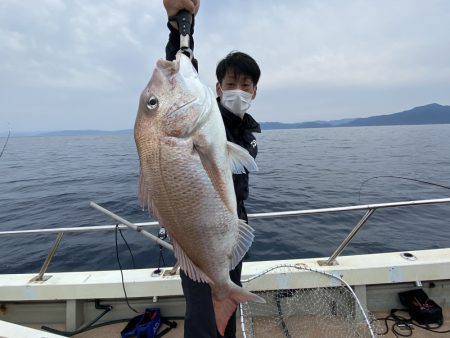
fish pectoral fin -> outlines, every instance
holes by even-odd
[[[235,174],[245,173],[245,168],[250,172],[254,172],[258,171],[257,165],[254,159],[247,150],[236,144],[228,141],[227,143],[227,147],[229,155],[229,159],[231,171]]]
[[[202,165],[212,184],[216,192],[225,205],[227,206],[229,210],[233,210],[235,202],[227,195],[227,180],[218,164],[214,159],[212,152],[208,152],[208,149],[194,144],[194,148],[198,154]]]
[[[140,203],[141,208],[144,208],[149,205],[148,204],[149,198],[149,194],[147,193],[147,189],[145,183],[144,177],[143,176],[142,169],[140,169],[139,181],[138,196]]]
[[[234,269],[244,256],[249,249],[253,241],[254,237],[254,229],[250,226],[244,221],[239,219],[238,222],[239,235],[237,244],[233,251],[231,260],[230,265],[230,270]]]
[[[226,327],[231,316],[236,309],[239,304],[244,302],[251,301],[259,303],[266,303],[265,299],[244,289],[244,288],[238,286],[232,283],[231,289],[227,297],[223,299],[219,299],[213,295],[212,298],[216,323],[217,328],[220,334],[223,336]]]
[[[177,242],[173,238],[173,243],[174,253],[179,263],[181,268],[191,280],[198,282],[202,282],[207,283],[211,285],[215,283],[196,265],[192,261],[186,254]]]
[[[147,208],[150,214],[157,218],[158,214],[156,209],[154,205],[153,206],[153,201],[150,190],[145,182],[144,174],[143,173],[142,169],[140,169],[139,181],[138,196],[140,203],[140,205],[142,209]]]

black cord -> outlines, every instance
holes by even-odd
[[[430,185],[439,187],[450,190],[450,187],[435,183],[416,179],[398,176],[390,175],[383,175],[379,176],[375,176],[365,180],[361,183],[358,196],[358,199],[360,202],[361,198],[361,191],[364,184],[371,180],[381,178],[393,178],[407,180]]]
[[[70,337],[77,334],[105,325],[105,324],[100,323],[100,324],[93,325],[97,322],[113,308],[111,305],[101,305],[99,300],[95,300],[95,308],[99,310],[104,310],[103,312],[98,315],[95,319],[88,323],[73,331],[63,331],[59,330],[46,326],[41,326],[41,329],[53,333],[63,336]]]
[[[129,303],[126,291],[124,282],[124,278],[122,268],[120,261],[119,254],[118,245],[117,234],[119,226],[120,225],[116,224],[115,233],[115,239],[116,255],[118,264],[120,269],[122,284],[123,289],[127,305],[130,309],[136,313],[140,313],[132,307]],[[126,244],[126,240],[124,238],[125,242]]]
[[[385,335],[391,330],[392,332],[397,338],[402,337],[408,337],[412,336],[413,332],[413,327],[421,328],[421,329],[435,333],[442,334],[446,333],[450,333],[450,330],[439,331],[435,329],[438,328],[443,324],[435,324],[438,326],[435,328],[431,328],[428,326],[421,325],[414,322],[411,318],[407,318],[394,313],[400,311],[407,311],[403,310],[392,309],[390,315],[384,318],[376,318],[380,321],[384,321],[385,327],[385,331],[381,333],[377,333],[377,335]],[[394,322],[389,329],[388,321]],[[405,333],[401,332],[403,331],[408,331]]]
[[[415,323],[413,323],[411,324],[419,328],[435,333],[450,333],[450,330],[440,331],[435,330],[443,325],[441,324],[440,326],[438,323],[436,328],[430,328],[429,326],[420,325]]]
[[[96,300],[96,309],[102,309],[105,311],[89,323],[74,331],[61,331],[50,327],[44,326],[40,327],[44,330],[53,333],[68,337],[104,326],[124,322],[129,322],[129,319],[122,319],[109,321],[97,324],[94,324],[107,313],[112,310],[112,306],[108,305],[100,305],[100,302]],[[139,312],[130,305],[125,287],[122,267],[119,256],[118,241],[117,231],[119,232],[127,247],[130,253],[134,269],[136,266],[132,251],[119,226],[119,224],[116,224],[115,231],[115,243],[116,255],[121,275],[122,285],[127,305],[134,312],[139,314]],[[158,338],[161,337],[172,329],[177,327],[177,323],[166,318],[161,318],[161,323],[165,324],[169,326],[155,336]],[[162,255],[162,246],[160,246],[160,257],[165,265],[164,259]],[[184,317],[173,317],[173,319],[184,319]]]
[[[403,337],[409,337],[413,335],[412,328],[412,320],[395,314],[396,310],[391,310],[391,314],[384,318],[377,318],[377,320],[383,320],[385,325],[385,331],[381,333],[376,333],[379,335],[386,335],[391,330],[396,338]],[[394,322],[390,328],[388,324],[388,320]],[[400,332],[408,330],[406,333]]]
[[[116,229],[118,229],[120,234],[128,249],[131,256],[133,267],[135,269],[136,269],[136,265],[135,263],[134,256],[130,247],[123,234],[121,230],[118,226],[119,225],[116,225]]]
[[[162,266],[165,267],[166,265],[163,254],[163,248],[160,244],[160,253],[158,263],[158,270],[160,269],[161,265],[161,260],[163,264]]]

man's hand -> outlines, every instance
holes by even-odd
[[[186,10],[191,13],[191,14],[196,15],[199,9],[200,4],[200,0],[163,0],[163,3],[167,13],[169,17],[174,15],[178,13],[178,12],[182,10]]]

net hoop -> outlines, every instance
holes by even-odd
[[[308,267],[304,264],[279,264],[264,270],[259,273],[241,281],[244,284],[248,283],[267,274],[272,271],[279,269],[288,269],[291,271],[299,270],[297,271],[306,271],[314,273],[320,274],[335,281],[339,282],[340,286],[345,288],[349,292],[353,298],[355,306],[360,312],[362,316],[362,320],[367,326],[367,330],[370,337],[375,338],[379,336],[375,333],[368,315],[357,296],[350,285],[341,277],[329,272],[313,269]],[[240,321],[242,330],[243,338],[255,338],[247,335],[247,331],[245,313],[244,304],[240,304]],[[286,338],[291,336],[285,331]],[[322,287],[317,287],[318,290]],[[284,324],[283,322],[283,330],[284,328]]]

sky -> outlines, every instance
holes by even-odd
[[[297,122],[362,117],[399,112],[430,103],[450,105],[450,1],[442,0],[315,0],[282,0],[278,1],[256,0],[202,0],[195,27],[195,56],[199,62],[199,73],[203,82],[215,88],[215,68],[219,60],[232,50],[243,51],[253,56],[260,66],[262,73],[256,97],[249,112],[259,121]],[[161,0],[40,0],[32,1],[0,0],[0,131],[10,130],[17,132],[87,129],[116,130],[133,128],[140,93],[147,83],[157,60],[165,56],[165,45],[168,38],[167,17]]]

